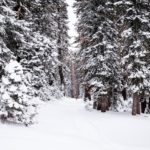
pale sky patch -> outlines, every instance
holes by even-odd
[[[75,1],[76,0],[66,0],[69,6],[68,5],[68,10],[69,24],[68,23],[69,29],[70,43],[70,49],[74,51],[75,49],[75,47],[73,43],[74,41],[75,36],[77,36],[77,33],[75,27],[75,23],[77,22],[76,13],[75,15],[75,10],[73,9],[73,5]]]

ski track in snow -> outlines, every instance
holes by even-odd
[[[41,106],[38,118],[39,123],[32,126],[28,128],[23,126],[9,124],[0,124],[0,146],[2,150],[51,150],[89,150],[150,150],[150,144],[149,140],[150,134],[150,116],[146,117],[143,115],[134,117],[129,114],[125,113],[116,113],[112,112],[102,113],[98,111],[87,111],[85,108],[85,104],[80,100],[76,100],[68,98],[63,98],[65,99],[56,101],[51,101]]]

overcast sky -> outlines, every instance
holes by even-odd
[[[70,40],[71,48],[74,48],[73,44],[72,44],[74,40],[74,38],[77,34],[75,28],[75,24],[77,20],[76,15],[74,12],[73,5],[73,3],[76,1],[74,0],[66,0],[69,6],[68,5],[68,10],[69,24],[69,30],[70,28],[69,32],[69,36],[72,38]]]

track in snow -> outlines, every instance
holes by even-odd
[[[115,113],[109,112],[104,114],[96,111],[92,111],[90,112],[85,109],[85,104],[80,100],[76,100],[68,98],[63,99],[65,100],[57,101],[52,101],[43,105],[40,110],[40,113],[38,119],[39,123],[29,128],[17,126],[7,125],[0,125],[0,147],[4,150],[51,150],[49,149],[56,150],[149,150],[150,148],[149,135],[150,137],[150,118],[141,116],[137,117],[132,117],[131,115],[122,113]]]

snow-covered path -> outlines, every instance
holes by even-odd
[[[142,116],[138,117],[133,117],[127,114],[113,113],[111,112],[103,114],[99,112],[95,111],[89,111],[85,110],[84,103],[80,100],[75,100],[66,98],[66,99],[59,101],[52,101],[46,104],[41,108],[39,118],[39,123],[29,128],[12,125],[0,124],[0,150],[51,150],[113,150],[150,150],[150,141],[149,143],[150,135],[150,117],[146,117]]]

